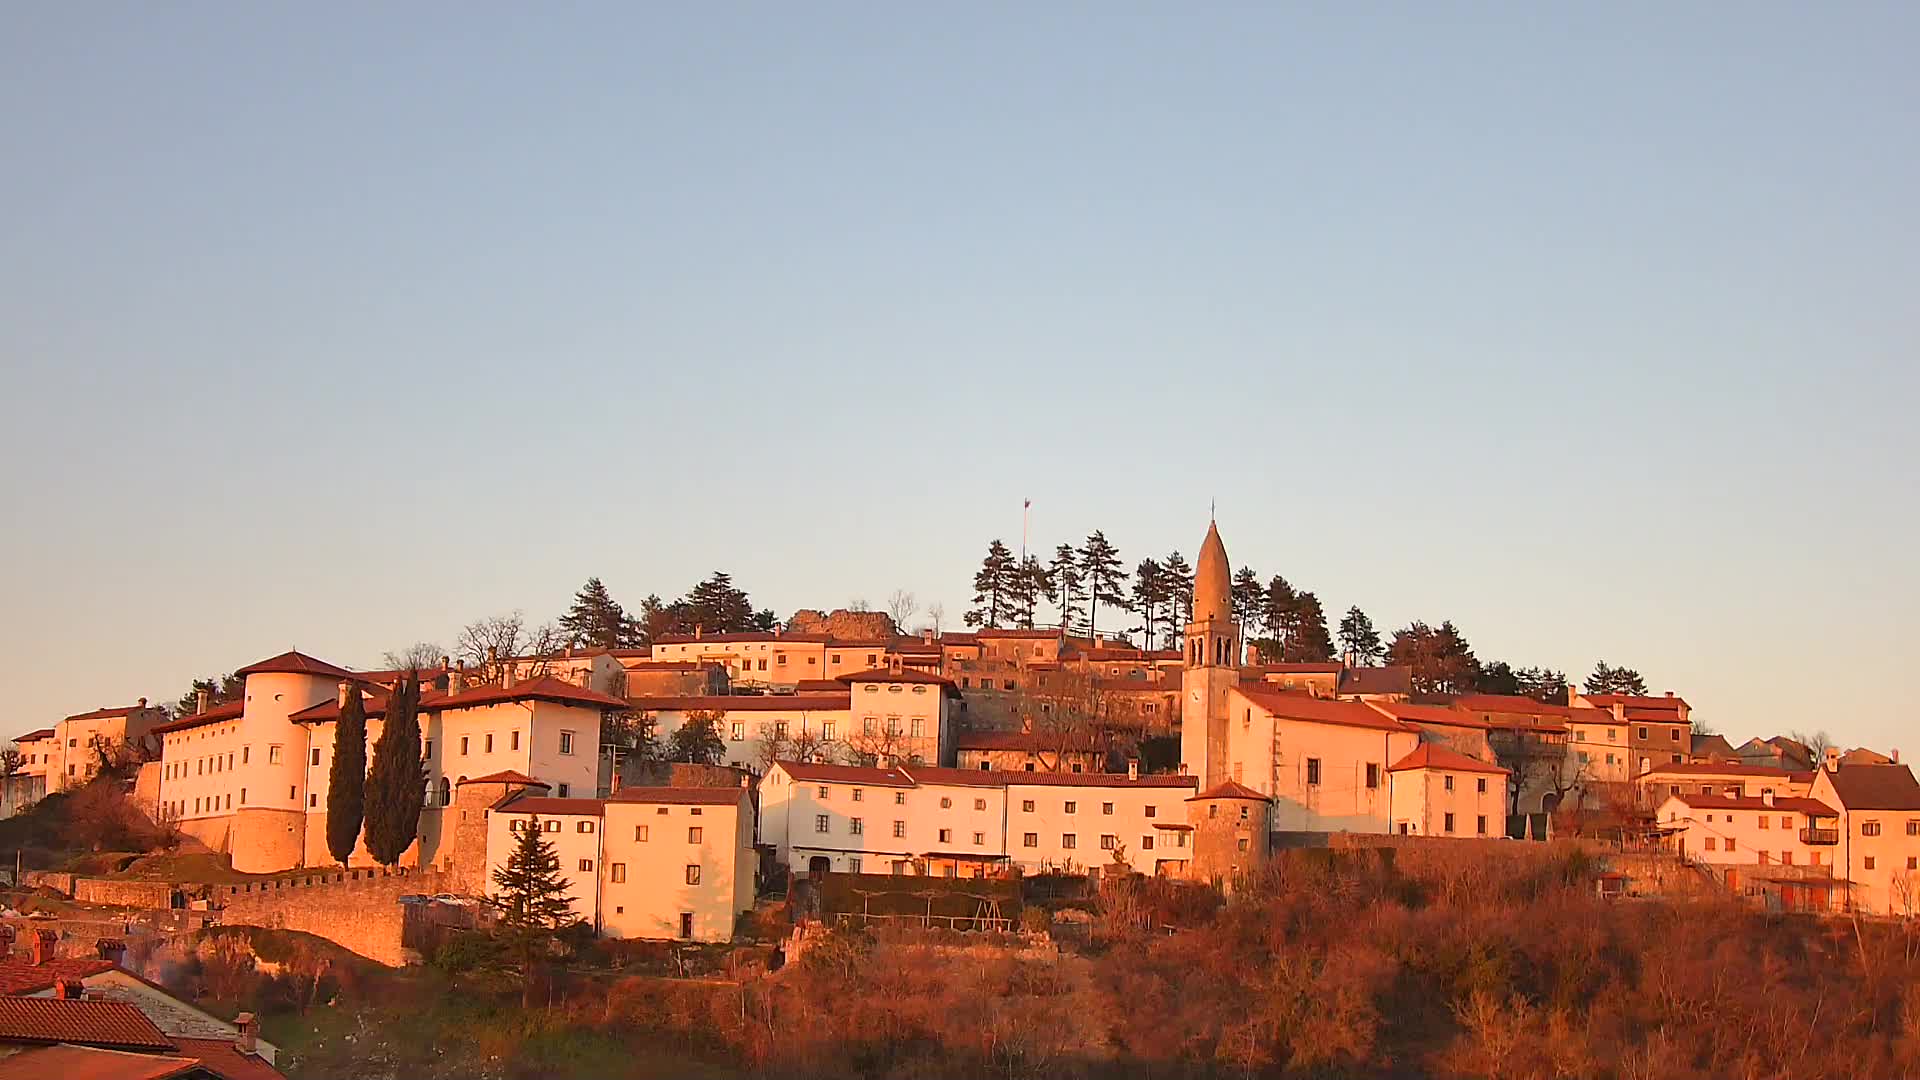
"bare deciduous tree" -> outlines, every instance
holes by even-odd
[[[944,619],[944,605],[937,602],[928,606],[926,610],[929,628],[937,638],[942,632]]]
[[[423,641],[415,643],[400,650],[383,652],[382,662],[387,668],[400,671],[432,669],[438,666],[442,657],[447,655],[441,646],[437,643]]]
[[[897,632],[902,633],[908,632],[910,620],[918,609],[916,597],[912,592],[904,589],[896,589],[888,598],[887,611],[893,622]]]
[[[468,624],[457,636],[455,658],[469,667],[483,667],[492,659],[525,658],[520,674],[524,678],[536,678],[548,673],[548,661],[567,646],[566,636],[557,624],[550,622],[528,629],[523,611],[517,609],[509,613],[485,617]],[[488,672],[487,677],[494,677],[494,673]]]

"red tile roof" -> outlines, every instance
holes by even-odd
[[[1245,669],[1263,674],[1330,674],[1337,675],[1345,668],[1341,663],[1297,662],[1287,662],[1257,665]]]
[[[1675,711],[1655,709],[1630,708],[1624,710],[1624,718],[1629,721],[1666,723],[1670,724],[1687,723],[1680,719]]]
[[[868,783],[890,786],[911,787],[914,783],[901,769],[858,766],[849,766],[810,762],[776,761],[775,764],[795,780],[819,782]]]
[[[599,799],[567,798],[522,795],[509,801],[495,805],[492,809],[499,813],[578,817],[582,816],[595,817],[603,816],[605,802]]]
[[[1571,711],[1567,706],[1550,704],[1520,695],[1468,694],[1455,697],[1453,704],[1458,708],[1485,713],[1499,713],[1567,718]]]
[[[1489,726],[1486,722],[1473,715],[1443,706],[1435,705],[1371,701],[1364,704],[1395,719],[1408,723],[1469,728],[1477,730],[1486,730]]]
[[[254,674],[292,674],[318,676],[339,679],[350,679],[355,677],[352,672],[296,651],[290,651],[242,668],[233,674],[239,678]]]
[[[830,636],[823,634],[756,632],[690,635],[682,634],[661,636],[655,639],[655,645],[714,643],[764,642],[828,643],[834,641]]]
[[[1007,731],[962,731],[953,736],[953,744],[957,750],[1000,750],[1034,752],[1061,750],[1063,746],[1069,752],[1085,752],[1099,749],[1096,739],[1089,735],[1078,735],[1065,738],[1054,738],[1031,732]]]
[[[1263,802],[1272,802],[1271,798],[1235,781],[1227,780],[1191,797],[1187,801],[1194,801],[1225,798],[1230,799],[1255,800]]]
[[[285,1075],[257,1055],[241,1054],[230,1039],[187,1038],[175,1036],[174,1040],[179,1054],[196,1059],[208,1070],[225,1080],[285,1080]],[[73,1080],[64,1076],[61,1080]]]
[[[87,720],[125,717],[148,708],[143,699],[142,704],[119,707],[104,707],[93,711],[65,717],[64,721],[83,721]]]
[[[1645,696],[1610,694],[1589,695],[1581,694],[1582,699],[1598,707],[1609,708],[1616,703],[1627,708],[1640,708],[1676,711],[1687,704],[1684,699],[1676,696]]]
[[[859,682],[892,683],[935,684],[952,687],[953,683],[944,677],[911,669],[893,671],[883,668],[877,668],[838,676],[837,681],[846,683]]]
[[[552,786],[516,771],[507,770],[478,777],[460,780],[459,784],[478,783],[503,783],[522,784],[548,788]]]
[[[137,1007],[125,1002],[14,996],[0,996],[0,1042],[46,1043],[74,1043],[114,1049],[172,1051],[173,1044]]]
[[[1436,769],[1449,771],[1506,774],[1510,771],[1494,764],[1473,758],[1435,743],[1423,743],[1417,748],[1387,768],[1389,772],[1423,769]]]
[[[1668,796],[1696,809],[1755,810],[1759,811],[1776,810],[1804,813],[1814,816],[1837,816],[1837,812],[1822,802],[1810,798],[1792,797],[1777,797],[1770,804],[1762,797],[1733,797],[1718,795],[1682,794]]]
[[[163,734],[186,730],[209,724],[241,718],[244,710],[244,698],[211,706],[206,712],[193,714],[150,728],[152,733]]]
[[[837,694],[801,695],[708,695],[704,696],[628,697],[626,707],[642,711],[706,711],[729,712],[765,711],[849,711],[851,707],[851,690]]]
[[[844,692],[847,688],[847,684],[837,679],[801,679],[794,684],[795,695],[811,695]]]
[[[746,789],[737,787],[626,787],[611,796],[608,802],[653,804],[732,806],[738,804]]]
[[[1778,778],[1789,778],[1793,775],[1789,770],[1768,766],[1754,766],[1722,761],[1717,762],[1655,764],[1645,775],[1651,777],[1659,774],[1744,776]]]
[[[0,1059],[0,1080],[164,1080],[192,1075],[201,1068],[201,1062],[190,1057],[100,1049],[86,1046],[65,1044],[40,1047]],[[282,1076],[275,1070],[273,1077]]]
[[[492,685],[476,687],[455,695],[440,694],[421,701],[421,710],[444,711],[517,701],[534,700],[605,709],[626,709],[629,703],[624,699],[572,684],[548,676],[515,684],[511,687]]]
[[[1847,765],[1825,773],[1840,799],[1849,810],[1920,810],[1920,788],[1908,766],[1903,764]]]
[[[720,666],[714,662],[687,660],[642,660],[635,663],[624,665],[627,671],[644,673],[670,671],[704,671]]]
[[[16,959],[0,960],[0,995],[26,996],[53,989],[58,978],[83,979],[114,970],[116,966],[112,961],[96,958],[73,957],[59,958],[37,965]]]
[[[1002,777],[1001,782],[1010,787],[1023,786],[1109,787],[1116,788],[1197,788],[1197,778],[1190,775],[1148,774],[1133,778],[1124,774],[1110,773],[1069,773],[1051,772],[953,770],[980,776]]]
[[[19,743],[39,740],[53,737],[55,733],[53,729],[48,728],[29,732],[16,738],[12,741]]]
[[[1234,689],[1254,704],[1279,718],[1395,732],[1416,733],[1416,729],[1382,714],[1365,704],[1355,702],[1319,699],[1304,693],[1268,689],[1263,686],[1243,686]]]
[[[975,769],[962,769],[908,764],[899,767],[915,784],[937,784],[950,786],[1003,788],[1011,782],[1008,777],[1029,775],[1007,771],[997,772]]]

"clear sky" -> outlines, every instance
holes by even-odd
[[[349,666],[507,608],[549,618],[594,573],[628,606],[723,568],[780,615],[910,589],[957,620],[987,540],[1019,541],[1021,499],[1033,498],[1036,547],[1104,529],[1128,560],[1198,547],[1213,498],[1230,555],[1394,626],[1453,618],[1483,657],[1585,672],[1598,659],[1634,666],[1731,736],[1825,727],[1842,742],[1919,749],[1906,700],[1916,652],[1920,326],[1920,7],[1911,4],[1123,5],[350,5],[13,3],[0,12],[0,611],[1,720],[22,731],[84,708],[177,696],[189,680],[294,647]]]

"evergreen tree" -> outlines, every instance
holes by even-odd
[[[642,602],[635,622],[639,645],[649,645],[658,638],[668,634],[684,632],[678,621],[678,613],[674,607],[663,602],[662,598],[656,594],[650,594]]]
[[[1264,608],[1261,614],[1261,623],[1270,637],[1276,641],[1281,654],[1285,653],[1298,629],[1299,616],[1297,591],[1281,575],[1274,575],[1267,587]]]
[[[1079,603],[1082,581],[1077,554],[1070,544],[1057,545],[1053,560],[1048,569],[1049,598],[1059,612],[1059,624],[1064,634],[1072,632],[1078,627],[1081,610]]]
[[[1155,640],[1155,630],[1163,611],[1167,608],[1168,594],[1163,568],[1157,560],[1148,557],[1140,562],[1135,571],[1132,592],[1132,609],[1142,616],[1144,624],[1143,648],[1152,650]]]
[[[1184,632],[1184,626],[1191,621],[1193,608],[1194,570],[1176,549],[1161,562],[1168,596],[1168,601],[1173,611],[1167,635],[1167,647],[1178,647]]]
[[[515,844],[505,863],[492,872],[493,889],[485,901],[498,915],[496,932],[520,959],[523,973],[523,1006],[531,1004],[536,958],[557,935],[561,929],[580,920],[573,911],[568,884],[562,874],[555,845],[546,840],[537,815],[528,818],[517,833]]]
[[[1011,587],[1012,593],[1010,611],[1011,618],[1019,628],[1030,630],[1034,628],[1040,601],[1050,594],[1051,588],[1048,572],[1035,556],[1028,554],[1013,575]]]
[[[1352,606],[1340,622],[1339,635],[1342,649],[1352,665],[1370,666],[1377,663],[1386,650],[1381,638],[1368,616],[1356,606]]]
[[[1615,694],[1641,696],[1646,694],[1645,682],[1641,675],[1633,669],[1612,667],[1604,661],[1599,661],[1585,681],[1584,692],[1588,694]]]
[[[188,691],[183,694],[171,708],[171,714],[177,718],[194,714],[198,708],[198,695],[201,690],[208,691],[208,707],[241,699],[244,695],[244,678],[230,674],[193,680]]]
[[[1104,536],[1102,531],[1096,530],[1086,540],[1079,554],[1079,565],[1089,599],[1089,634],[1097,639],[1097,615],[1100,604],[1104,602],[1114,607],[1123,607],[1127,599],[1125,591],[1127,578],[1117,550]]]
[[[733,585],[729,574],[716,570],[708,579],[697,584],[679,604],[682,609],[676,616],[683,625],[681,633],[697,629],[707,633],[736,633],[761,629],[770,631],[775,621],[770,611],[755,612],[747,594]]]
[[[1309,590],[1298,593],[1293,606],[1293,628],[1283,651],[1283,661],[1299,663],[1325,663],[1333,660],[1333,647],[1322,607],[1315,594]]]
[[[1014,578],[1019,569],[1014,556],[1001,540],[995,538],[990,544],[982,565],[973,578],[975,607],[964,614],[966,625],[999,628],[1008,618],[1017,587]]]
[[[1519,669],[1514,674],[1521,694],[1549,704],[1565,705],[1568,701],[1568,686],[1564,673],[1552,669],[1528,667]]]
[[[1243,565],[1234,575],[1231,585],[1231,605],[1235,621],[1242,627],[1245,632],[1256,626],[1257,622],[1264,610],[1265,594],[1257,573],[1249,567]]]
[[[1484,664],[1475,676],[1474,687],[1480,694],[1521,695],[1521,685],[1517,673],[1506,661],[1494,661]]]
[[[1467,642],[1451,622],[1444,622],[1438,629],[1417,621],[1396,633],[1388,650],[1388,663],[1409,666],[1415,691],[1422,693],[1465,693],[1473,688],[1480,665]]]
[[[326,804],[327,810],[326,836],[329,853],[343,866],[349,862],[362,828],[365,807],[367,771],[367,722],[360,689],[356,686],[349,690],[336,725]]]
[[[421,754],[421,736],[417,717],[420,689],[417,672],[404,679],[390,696],[382,732],[375,744],[372,767],[367,778],[365,801],[365,836],[369,853],[380,864],[393,867],[415,839],[424,798],[425,775]]]
[[[558,622],[568,646],[613,649],[637,647],[642,642],[643,633],[638,622],[626,614],[623,608],[614,600],[599,577],[591,577],[576,594],[569,610]]]
[[[666,755],[669,761],[713,765],[719,764],[726,752],[726,745],[718,731],[716,714],[702,712],[692,712],[667,740]]]

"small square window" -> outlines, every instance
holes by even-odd
[[[578,862],[578,869],[582,872],[590,872],[593,868],[593,861],[590,859],[580,859]]]
[[[649,825],[641,824],[635,826],[635,836],[634,838],[636,842],[645,842],[649,841],[650,835]]]
[[[702,871],[701,865],[697,864],[688,864],[685,869],[685,883],[689,885],[698,885],[701,883]]]
[[[703,843],[703,828],[699,826],[690,826],[688,830],[688,843],[693,844]]]

